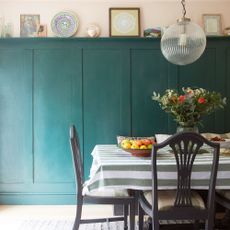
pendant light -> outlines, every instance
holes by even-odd
[[[206,36],[203,30],[198,24],[192,23],[190,19],[186,17],[185,0],[182,0],[181,3],[183,7],[183,17],[177,20],[177,23],[172,25],[166,30],[161,39],[161,49],[162,53],[167,60],[172,63],[178,65],[186,65],[194,62],[201,56],[205,49],[206,45]]]

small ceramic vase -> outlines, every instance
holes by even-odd
[[[87,33],[89,37],[98,37],[100,34],[100,30],[99,26],[98,26],[94,24],[90,24],[87,28]]]

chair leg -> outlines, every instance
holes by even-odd
[[[212,219],[208,219],[210,220],[206,220],[205,225],[205,230],[213,230],[214,228],[214,220]]]
[[[205,230],[213,230],[214,228],[214,220],[215,216],[214,213],[215,215],[214,211],[213,211],[209,213],[208,218],[207,220],[206,218],[205,225]]]
[[[108,217],[106,220],[107,225],[107,229],[110,230],[110,223]]]
[[[228,208],[227,210],[226,208],[224,217],[220,220],[219,219],[219,224],[221,228],[228,229],[230,229],[230,211]]]
[[[124,217],[124,230],[128,230],[128,220],[127,222],[128,214],[128,208],[129,206],[128,205],[124,205],[123,207]]]
[[[199,220],[195,220],[194,223],[194,228],[195,230],[199,230]]]
[[[152,219],[152,230],[159,230],[160,228],[159,219],[155,218],[154,216]]]
[[[73,228],[71,229],[74,230],[78,230],[80,225],[81,216],[82,212],[82,204],[78,204],[77,207],[75,219]]]
[[[129,211],[130,215],[130,230],[135,230],[135,202],[131,202],[130,207],[130,213]]]
[[[143,228],[143,221],[144,213],[143,208],[142,210],[140,203],[138,206],[138,222],[139,230],[142,230]]]

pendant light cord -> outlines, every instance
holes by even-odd
[[[181,2],[183,9],[182,14],[183,12],[183,18],[185,18],[186,12],[185,4],[185,0],[181,0]]]

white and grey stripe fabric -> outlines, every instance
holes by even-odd
[[[85,184],[85,189],[91,191],[96,189],[113,188],[120,188],[140,190],[151,190],[151,161],[150,157],[135,157],[131,155],[131,153],[125,151],[114,145],[96,145],[92,152],[93,162],[89,179]],[[174,189],[176,186],[176,180],[177,176],[176,169],[176,164],[174,156],[168,149],[160,150],[159,152],[157,163],[158,171],[158,183],[159,189]],[[208,189],[208,180],[212,159],[212,150],[204,146],[203,153],[197,155],[194,163],[192,175],[192,188],[201,189]],[[230,156],[224,156],[220,155],[219,166],[218,171],[216,189],[230,189]]]

